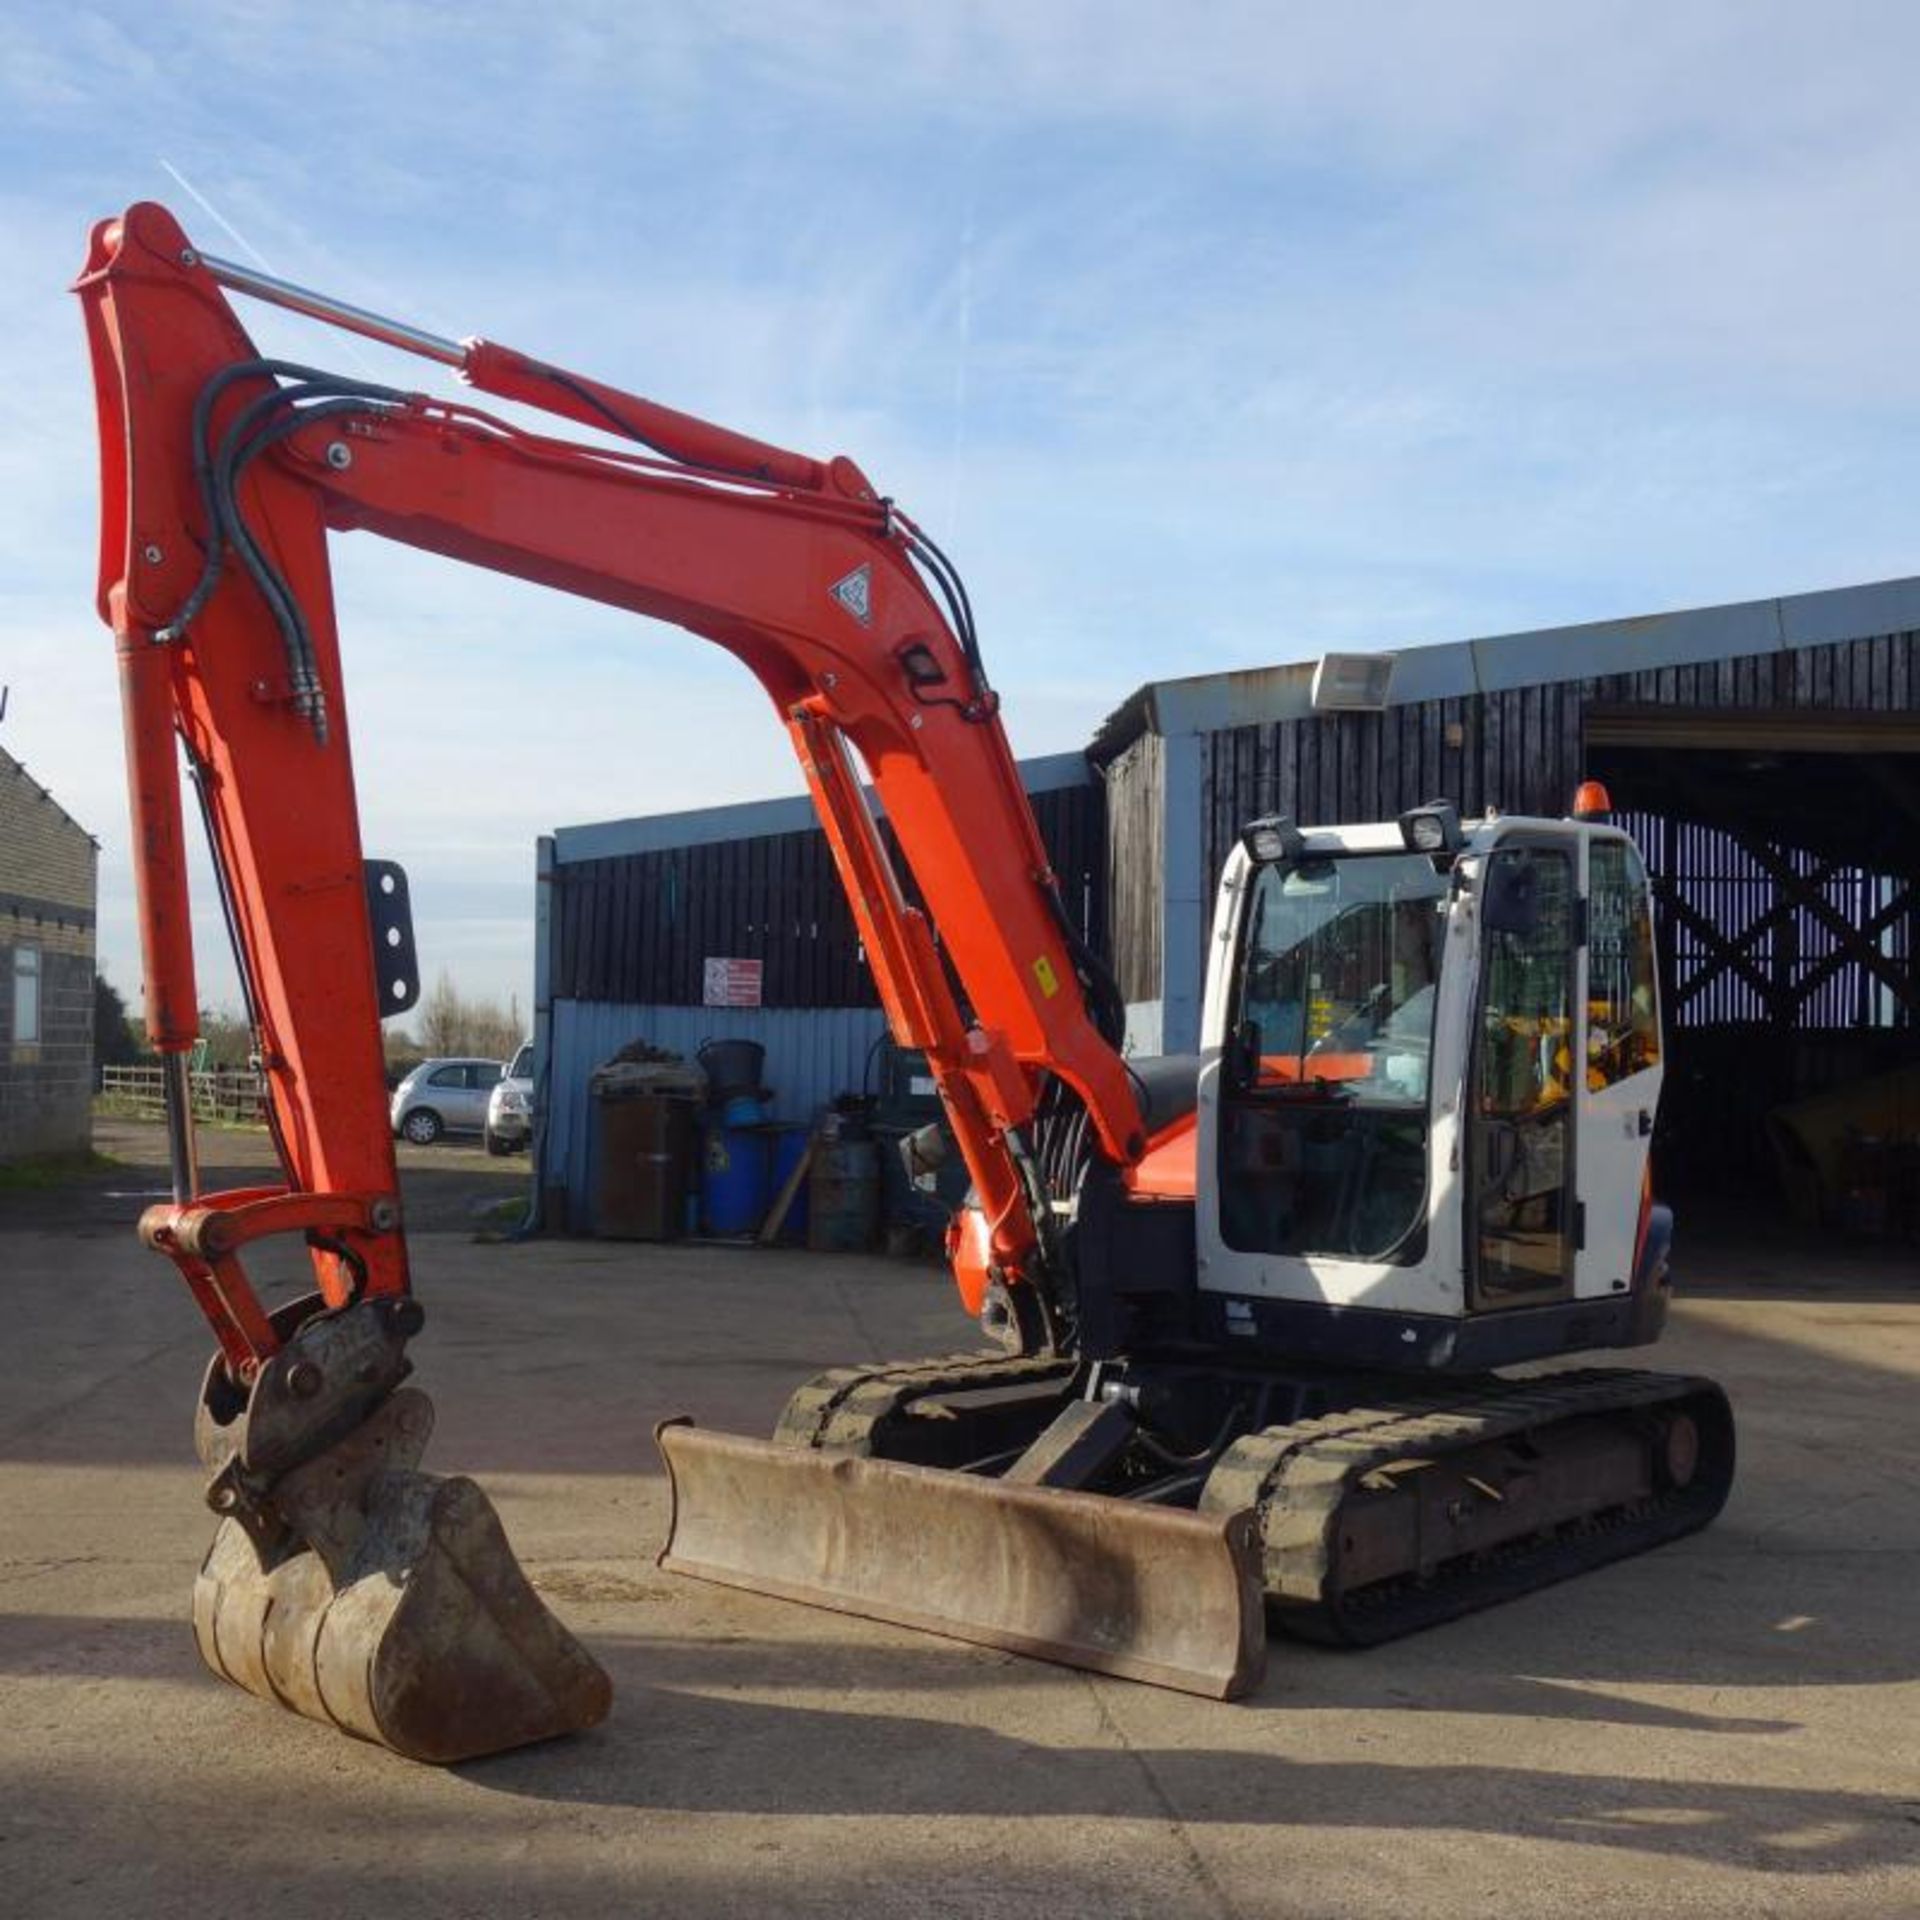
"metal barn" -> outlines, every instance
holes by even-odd
[[[838,1094],[865,1088],[884,1022],[856,930],[809,798],[800,797],[562,829],[540,841],[535,1000],[541,1129],[538,1176],[543,1216],[550,1226],[581,1225],[590,1218],[595,1117],[587,1083],[594,1067],[636,1037],[691,1057],[707,1038],[743,1038],[763,1044],[775,1119],[803,1121]],[[1101,793],[1084,754],[1028,759],[1020,767],[1045,840],[1082,933],[1097,950],[1104,946],[1105,821]],[[737,963],[719,979],[752,982],[749,993],[720,992],[737,1003],[716,1005],[710,963]]]
[[[1395,655],[1373,710],[1316,709],[1313,663],[1161,683],[1140,689],[1103,726],[1090,751],[1108,782],[1111,947],[1140,1051],[1179,1051],[1196,1045],[1213,879],[1241,825],[1263,813],[1286,812],[1304,823],[1387,818],[1436,797],[1462,808],[1563,815],[1581,779],[1599,777],[1641,842],[1659,891],[1670,1065],[1658,1152],[1668,1191],[1746,1193],[1780,1184],[1783,1148],[1769,1113],[1920,1062],[1920,579],[1423,648]],[[1920,1139],[1920,1080],[1908,1115],[1892,1130]],[[1898,1195],[1904,1166],[1882,1180]]]

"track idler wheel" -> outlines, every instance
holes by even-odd
[[[582,1730],[604,1719],[613,1693],[607,1674],[539,1599],[513,1554],[491,1501],[472,1480],[416,1470],[432,1425],[432,1403],[418,1390],[400,1389],[343,1440],[278,1480],[271,1507],[286,1525],[271,1539],[233,1517],[222,1521],[195,1585],[193,1612],[199,1650],[212,1671],[262,1698],[417,1760],[446,1764]]]
[[[1696,1420],[1684,1409],[1678,1409],[1667,1418],[1661,1437],[1659,1470],[1666,1484],[1673,1489],[1683,1490],[1691,1486],[1699,1468],[1702,1450],[1700,1430]]]

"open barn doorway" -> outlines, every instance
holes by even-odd
[[[1668,1073],[1655,1154],[1655,1177],[1686,1218],[1798,1230],[1897,1245],[1920,1241],[1920,717],[1872,712],[1617,706],[1587,710],[1584,757],[1644,849],[1655,881],[1668,1035]]]

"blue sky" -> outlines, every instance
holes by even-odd
[[[91,612],[95,516],[91,405],[72,278],[91,219],[141,197],[168,201],[203,245],[459,337],[478,332],[809,452],[851,452],[963,565],[1018,752],[1072,749],[1133,686],[1152,678],[1765,595],[1912,572],[1920,128],[1910,108],[1920,15],[1902,5],[1370,6],[1059,4],[365,4],[15,5],[0,23],[0,498],[0,675],[14,690],[1,738],[103,842],[101,954],[122,989],[138,986],[110,643]],[[686,636],[359,538],[335,544],[368,849],[409,866],[426,959],[475,990],[528,997],[532,838],[552,825],[799,790],[783,738],[742,669]],[[261,347],[430,384],[432,370],[244,308]],[[210,914],[201,933],[209,998],[232,997]]]

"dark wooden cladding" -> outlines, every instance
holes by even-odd
[[[1920,634],[1902,633],[1749,657],[1525,687],[1489,694],[1411,704],[1377,713],[1336,714],[1230,729],[1208,736],[1206,801],[1208,871],[1217,871],[1241,825],[1264,812],[1285,811],[1305,824],[1388,818],[1432,798],[1450,798],[1469,814],[1493,804],[1508,812],[1561,814],[1582,774],[1584,712],[1588,706],[1659,706],[1920,712]]]
[[[1124,999],[1130,1003],[1155,1000],[1161,992],[1161,891],[1163,867],[1164,747],[1160,736],[1149,731],[1132,742],[1106,769],[1108,850],[1108,901],[1116,975]]]
[[[823,832],[813,829],[562,864],[554,871],[552,904],[555,956],[552,992],[559,999],[657,1005],[700,1005],[704,963],[707,957],[758,958],[763,962],[763,1004],[769,1007],[867,1007],[878,1001]],[[1033,809],[1074,923],[1097,952],[1105,950],[1107,865],[1104,804],[1092,784],[1031,795]],[[909,901],[921,902],[889,825],[881,833]]]
[[[1217,873],[1242,825],[1261,814],[1284,811],[1305,824],[1389,819],[1432,798],[1451,799],[1469,816],[1492,805],[1511,813],[1563,815],[1588,767],[1585,713],[1646,708],[1882,715],[1920,714],[1920,633],[1898,633],[1749,657],[1545,684],[1363,713],[1326,715],[1221,730],[1202,742],[1207,872]],[[1759,1022],[1775,1030],[1920,1026],[1913,988],[1920,957],[1920,906],[1908,881],[1820,851],[1796,850],[1683,817],[1677,808],[1633,821],[1655,878],[1666,884],[1665,918],[1675,977],[1671,1013],[1678,1025],[1698,1028]],[[1116,896],[1115,930],[1139,938]],[[1124,980],[1137,961],[1124,947],[1115,957]]]

